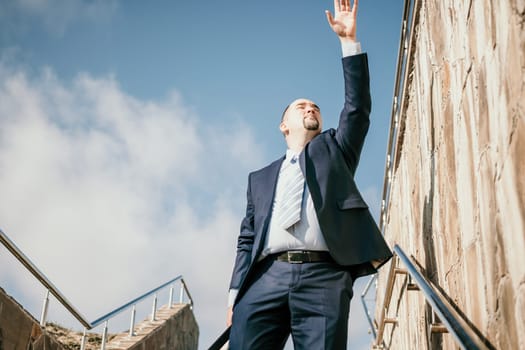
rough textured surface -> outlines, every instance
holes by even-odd
[[[442,288],[473,325],[497,349],[525,349],[525,145],[525,0],[498,1],[480,0],[421,0],[414,44],[412,48],[413,62],[409,67],[410,81],[402,104],[403,108],[385,230],[386,239],[392,244],[397,243],[423,266],[428,277]],[[386,343],[392,349],[457,349],[451,335],[428,335],[428,325],[433,321],[432,312],[426,307],[421,293],[405,290],[403,278],[398,278],[388,314],[399,319],[397,326],[386,325]],[[388,267],[380,272],[376,319],[383,304],[383,294]]]
[[[185,304],[173,305],[173,308],[162,307],[157,312],[155,322],[147,319],[135,327],[134,336],[130,337],[127,333],[119,334],[107,344],[106,350],[150,350],[173,349],[190,350],[197,349],[198,345],[198,337],[199,333],[196,321],[189,305]]]
[[[54,323],[47,323],[45,328],[48,333],[52,336],[63,346],[65,350],[79,350],[81,347],[81,343],[83,335],[83,332],[79,332],[66,328]],[[85,350],[99,350],[101,347],[102,337],[101,333],[86,332]],[[109,341],[116,336],[112,334],[108,334],[107,337]]]
[[[40,327],[38,322],[18,304],[15,300],[10,297],[0,287],[0,350],[30,349],[35,350],[64,350],[64,348],[45,331]]]
[[[135,327],[135,336],[129,337],[127,332],[115,335],[108,335],[109,342],[107,343],[106,350],[152,350],[173,349],[190,350],[197,349],[199,332],[197,324],[189,304],[176,304],[171,308],[164,306],[157,310],[156,321],[145,320]],[[43,350],[67,350],[80,349],[82,334],[53,324],[48,324],[45,329],[41,328],[36,320],[0,288],[0,350],[16,350],[20,349]],[[85,350],[101,349],[101,335],[94,333],[88,333]]]

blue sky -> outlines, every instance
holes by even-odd
[[[85,314],[91,319],[182,272],[194,294],[202,349],[223,329],[228,280],[235,251],[235,240],[244,209],[245,188],[248,173],[283,155],[286,147],[277,125],[284,107],[298,96],[312,99],[321,107],[325,128],[335,127],[343,99],[340,45],[326,22],[324,10],[333,8],[333,1],[91,1],[27,0],[0,3],[0,194],[0,226],[20,246]],[[369,57],[373,103],[372,122],[356,179],[377,218],[379,209],[403,1],[361,0],[358,18],[358,38]],[[0,271],[1,286],[37,315],[43,291],[27,291],[35,283],[2,252],[0,262],[11,268]],[[357,281],[351,319],[350,342],[352,349],[366,349],[370,341],[358,297],[366,280]]]

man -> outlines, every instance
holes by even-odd
[[[230,349],[282,349],[291,332],[295,349],[346,349],[349,307],[354,279],[372,273],[392,256],[390,251],[359,192],[353,179],[369,124],[370,102],[367,56],[361,53],[356,37],[357,0],[350,6],[350,0],[335,0],[335,16],[326,11],[328,22],[341,41],[343,52],[343,67],[345,83],[345,104],[336,130],[330,129],[321,133],[322,119],[319,107],[307,98],[292,101],[283,114],[280,127],[288,146],[286,156],[261,169],[250,174],[247,193],[247,208],[238,240],[237,253],[230,286],[230,305],[227,322],[232,325],[230,335]]]

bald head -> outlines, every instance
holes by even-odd
[[[287,106],[283,113],[280,126],[280,129],[290,147],[290,142],[304,145],[321,132],[322,126],[322,118],[319,107],[311,100],[301,98],[295,100]]]

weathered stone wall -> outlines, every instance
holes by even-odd
[[[64,348],[45,331],[40,326],[38,322],[28,313],[13,299],[6,294],[0,287],[0,350],[30,349],[35,350],[64,350]]]
[[[170,308],[165,306],[157,310],[156,320],[152,321],[148,318],[136,326],[134,330],[135,336],[129,337],[128,332],[116,335],[107,345],[105,349],[112,350],[140,350],[169,349],[196,350],[198,346],[199,329],[189,304],[177,304]]]
[[[109,336],[110,340],[105,347],[109,350],[145,350],[168,349],[194,350],[198,349],[198,342],[199,330],[193,313],[189,304],[175,304],[170,308],[163,306],[157,310],[157,315],[154,321],[147,319],[135,326],[135,336],[129,337],[127,332]],[[75,332],[56,325],[49,325],[44,330],[34,318],[0,288],[0,350],[16,350],[21,349],[44,350],[55,350],[80,349],[82,333]],[[89,333],[85,349],[100,349],[101,339],[99,334]]]
[[[525,349],[525,9],[525,0],[422,0],[411,53],[410,78],[403,104],[397,155],[395,159],[385,232],[387,240],[392,244],[397,243],[423,266],[431,280],[439,285],[479,331],[498,349]],[[389,316],[398,316],[398,326],[387,325],[386,343],[392,349],[457,349],[451,335],[428,336],[427,329],[432,317],[420,292],[405,291],[402,278],[397,281]],[[380,318],[387,268],[380,273],[376,319]]]

